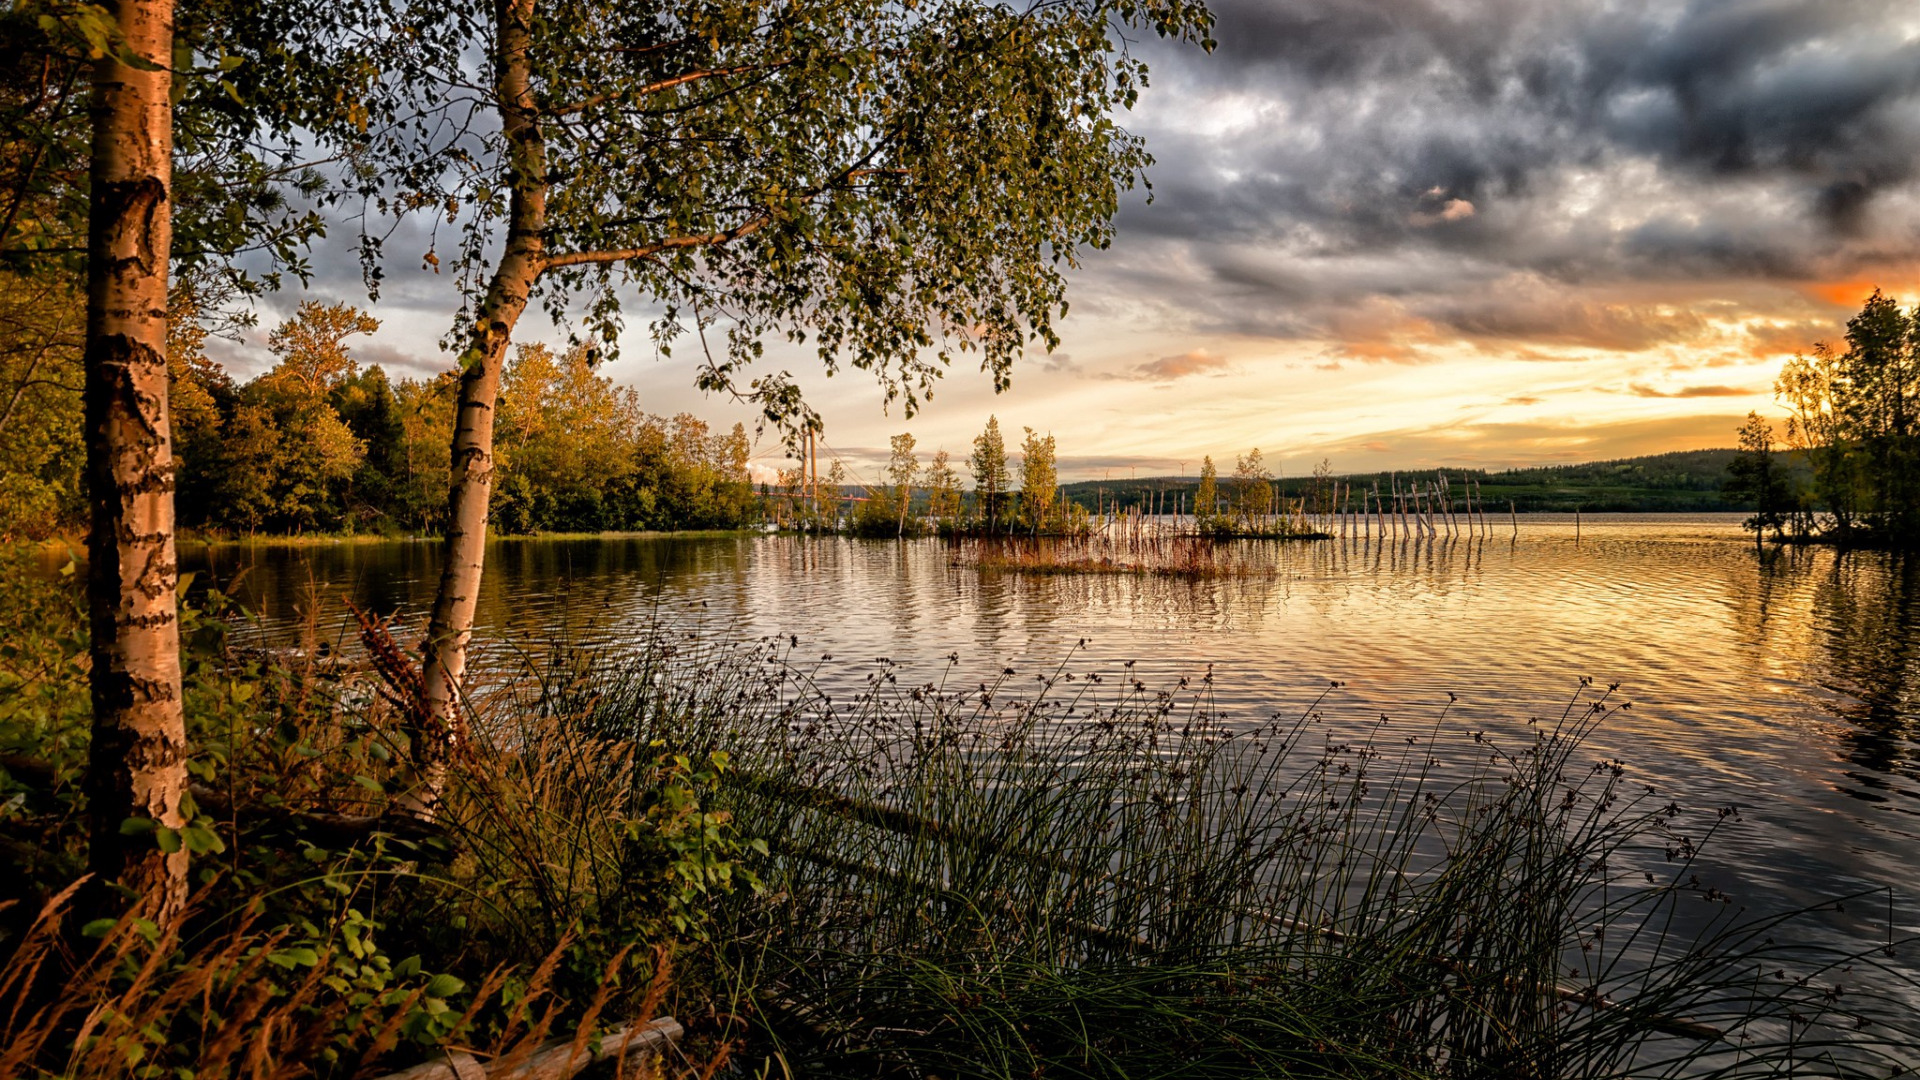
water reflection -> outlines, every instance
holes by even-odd
[[[898,660],[901,681],[943,678],[949,653],[962,657],[952,677],[968,684],[1014,667],[1020,681],[1068,662],[1074,670],[1111,669],[1132,660],[1137,677],[1164,685],[1213,667],[1220,708],[1252,719],[1306,708],[1334,679],[1349,684],[1325,703],[1331,723],[1447,717],[1464,728],[1526,738],[1528,718],[1555,715],[1583,677],[1622,685],[1635,707],[1594,735],[1593,752],[1627,760],[1641,778],[1702,812],[1737,803],[1745,822],[1718,842],[1719,857],[1744,880],[1785,898],[1808,898],[1854,879],[1920,889],[1920,757],[1914,740],[1920,716],[1920,561],[1814,549],[1758,554],[1733,518],[1587,518],[1523,521],[1519,536],[1248,544],[1234,553],[1250,572],[1198,579],[1131,575],[1038,575],[957,568],[944,544],[762,537],[710,539],[506,540],[494,543],[478,613],[479,664],[500,664],[558,642],[619,644],[659,620],[722,634],[799,636],[803,655],[835,655],[821,677],[858,686],[876,657]],[[418,631],[437,583],[437,545],[404,543],[189,551],[187,563],[225,581],[246,567],[240,590],[265,637],[292,638],[301,626],[351,646],[344,598]]]
[[[1821,651],[1808,659],[1818,683],[1836,696],[1829,704],[1835,716],[1848,722],[1839,733],[1847,760],[1858,767],[1845,775],[1857,785],[1849,793],[1871,801],[1885,801],[1889,796],[1915,797],[1915,787],[1900,782],[1917,777],[1914,734],[1920,719],[1920,560],[1874,552],[1820,553],[1770,560],[1762,576],[1804,574],[1811,580],[1813,623],[1818,628]]]

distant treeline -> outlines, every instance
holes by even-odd
[[[1519,512],[1740,512],[1754,509],[1751,499],[1728,491],[1728,467],[1739,452],[1732,449],[1709,449],[1559,466],[1545,466],[1499,471],[1451,468],[1275,478],[1280,497],[1314,504],[1334,481],[1357,492],[1375,488],[1390,493],[1397,478],[1402,487],[1445,473],[1455,494],[1463,498],[1469,486],[1478,485],[1478,497],[1503,510],[1510,504]],[[1200,479],[1180,477],[1150,477],[1137,479],[1086,481],[1061,485],[1062,496],[1090,509],[1099,506],[1191,511]]]
[[[275,366],[248,382],[238,382],[208,357],[186,297],[178,299],[169,356],[178,520],[185,527],[222,534],[384,533],[423,534],[441,530],[447,505],[456,374],[395,379],[378,366],[361,367],[350,354],[351,339],[378,329],[375,318],[348,305],[304,304],[268,336]],[[761,514],[747,471],[749,444],[743,427],[718,435],[693,416],[656,417],[641,409],[637,394],[596,373],[583,347],[560,353],[535,343],[521,346],[505,369],[495,431],[491,527],[502,533],[742,527]],[[0,462],[0,534],[42,535],[85,526],[79,474],[84,455],[38,454]]]

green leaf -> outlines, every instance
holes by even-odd
[[[199,855],[224,852],[226,849],[223,841],[216,832],[206,827],[197,824],[187,826],[183,831],[184,842],[192,853]]]
[[[310,947],[297,946],[269,953],[267,957],[269,962],[288,970],[298,967],[313,967],[319,962],[317,951]]]
[[[89,921],[81,929],[81,933],[84,938],[93,939],[103,938],[116,926],[116,920],[111,918],[100,918]]]
[[[428,997],[445,998],[460,993],[465,987],[464,982],[456,977],[451,975],[442,973],[434,976],[427,982],[424,992]]]
[[[120,835],[127,837],[139,836],[149,834],[159,827],[159,823],[153,819],[141,817],[133,817],[124,820],[120,825],[119,830]]]

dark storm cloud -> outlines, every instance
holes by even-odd
[[[1212,56],[1151,46],[1156,99],[1136,125],[1156,155],[1154,204],[1123,213],[1122,249],[1100,269],[1134,290],[1148,285],[1198,327],[1281,338],[1327,337],[1334,313],[1380,298],[1465,337],[1505,335],[1629,350],[1685,338],[1701,328],[1684,318],[1607,310],[1581,295],[1525,316],[1486,313],[1493,282],[1553,282],[1572,290],[1630,282],[1806,281],[1844,275],[1879,258],[1912,257],[1920,232],[1920,13],[1906,0],[1221,0]]]

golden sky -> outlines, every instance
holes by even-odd
[[[1151,89],[1124,122],[1156,156],[1151,203],[1138,191],[1124,203],[1116,241],[1073,272],[1059,352],[1026,357],[1000,397],[981,373],[954,369],[919,417],[888,415],[862,374],[817,378],[811,356],[774,350],[769,366],[794,370],[827,422],[826,444],[868,474],[899,430],[962,457],[990,412],[1016,440],[1023,425],[1053,432],[1067,477],[1194,472],[1202,454],[1227,461],[1252,446],[1295,475],[1326,457],[1336,470],[1557,463],[1729,444],[1748,410],[1777,415],[1770,388],[1784,358],[1841,334],[1846,319],[1876,286],[1910,304],[1920,301],[1920,5],[1903,0],[1218,0],[1214,53],[1137,43],[1153,70]],[[452,315],[449,281],[395,274],[377,311],[387,323],[363,356],[412,373],[444,368],[437,343]],[[655,412],[689,410],[721,422],[752,418],[749,410],[693,391],[693,357],[655,358],[634,310],[632,339],[608,373],[639,387]],[[352,258],[323,252],[316,286],[354,299]],[[264,365],[252,346],[225,357],[243,375]],[[771,468],[783,455],[770,433],[757,460]],[[530,319],[521,339],[558,336]],[[299,298],[271,300],[262,325]]]

